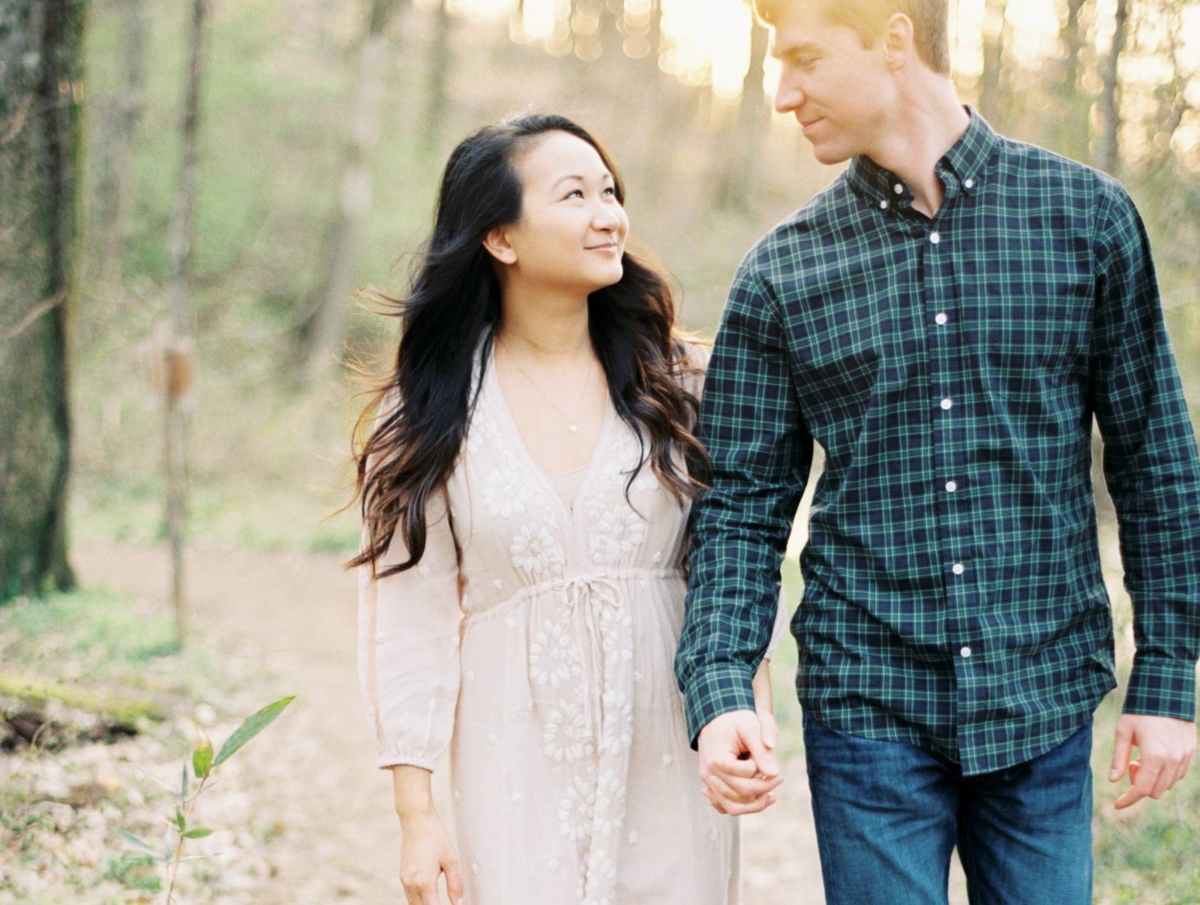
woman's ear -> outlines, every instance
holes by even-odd
[[[500,263],[508,265],[516,264],[517,258],[516,250],[510,241],[506,227],[496,227],[487,234],[483,242],[484,247],[493,258]]]

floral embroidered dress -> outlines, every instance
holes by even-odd
[[[569,506],[530,455],[514,423],[489,360],[465,447],[443,495],[429,508],[427,549],[419,567],[375,582],[364,568],[360,586],[360,674],[381,768],[405,763],[431,769],[449,743],[454,821],[467,905],[731,905],[738,901],[738,835],[735,819],[716,813],[699,793],[696,756],[690,748],[672,662],[682,621],[685,584],[682,572],[687,507],[681,507],[646,465],[625,495],[626,478],[640,457],[638,440],[609,404],[596,447],[573,504]]]

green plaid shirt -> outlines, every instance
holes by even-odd
[[[937,165],[946,200],[933,220],[914,209],[909,187],[868,159],[857,157],[829,188],[765,237],[748,255],[735,278],[706,379],[699,432],[714,460],[714,486],[696,510],[685,624],[676,663],[693,741],[705,723],[724,712],[753,707],[751,678],[769,641],[777,600],[781,557],[818,442],[827,453],[801,562],[806,594],[791,624],[801,652],[797,688],[805,712],[836,731],[920,745],[960,762],[969,776],[1030,760],[1070,736],[1115,684],[1111,611],[1100,564],[1090,467],[1093,417],[1105,438],[1105,476],[1118,513],[1126,584],[1134,602],[1136,652],[1125,711],[1195,719],[1197,658],[1200,651],[1200,461],[1164,322],[1147,237],[1131,200],[1115,180],[1037,148],[1000,137],[973,111],[967,131]]]

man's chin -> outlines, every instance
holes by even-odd
[[[812,143],[813,153],[816,160],[823,165],[834,165],[844,162],[852,157],[853,155],[840,148],[832,147],[826,144]]]

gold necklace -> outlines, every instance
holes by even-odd
[[[583,404],[593,368],[592,362],[589,358],[588,366],[582,391],[575,407],[575,417],[570,417],[549,397],[519,363],[514,355],[505,343],[504,348],[513,366],[542,397],[567,423],[569,432],[576,433],[578,429],[578,416]]]

